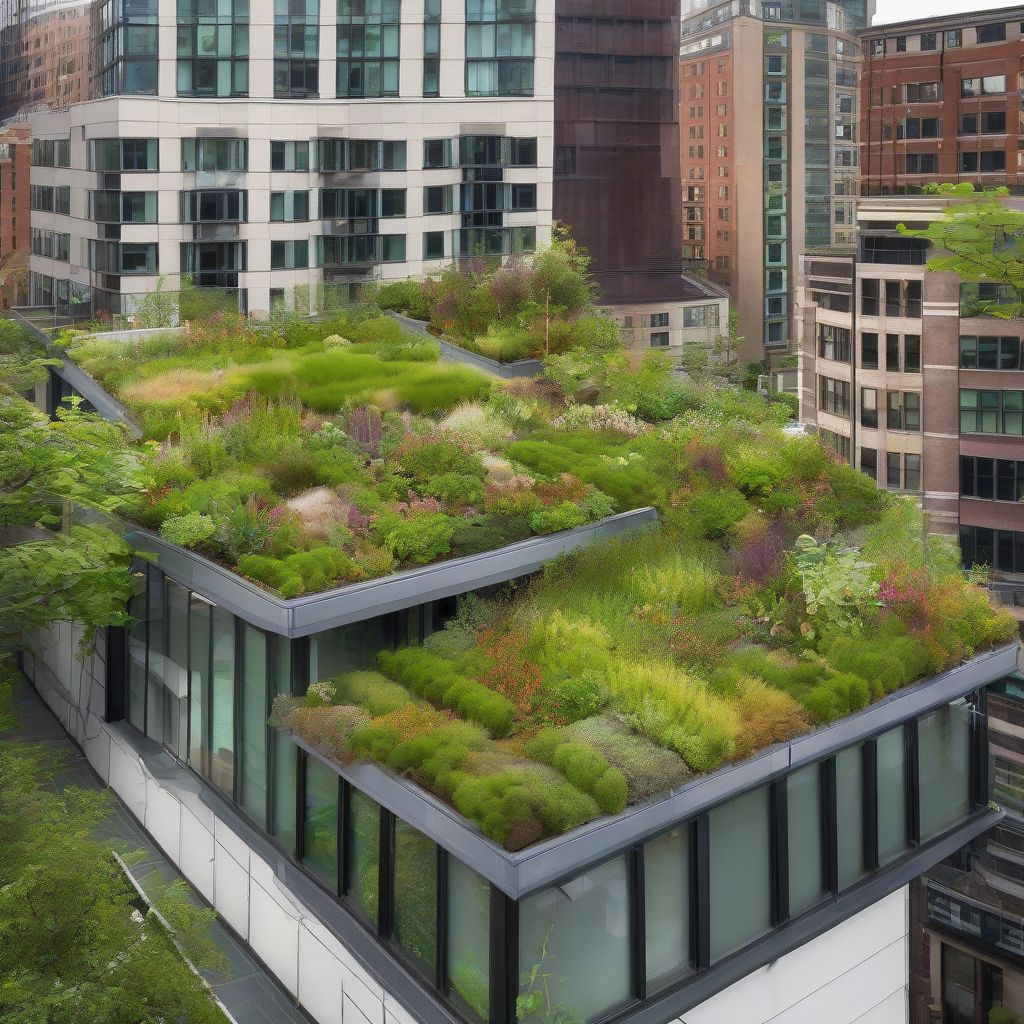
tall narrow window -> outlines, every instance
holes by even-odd
[[[643,854],[645,909],[644,914],[647,981],[648,989],[653,990],[675,981],[691,972],[690,941],[690,829],[686,826],[680,826],[645,844]]]
[[[284,850],[290,853],[294,851],[296,836],[297,748],[293,741],[276,729],[273,734],[273,794],[272,799],[273,815],[272,819],[273,833]],[[274,637],[273,678],[275,695],[292,694],[291,642],[281,637]]]
[[[437,867],[438,849],[433,841],[398,818],[395,822],[394,847],[394,938],[399,946],[428,977],[434,978],[437,960]]]
[[[487,882],[455,857],[451,856],[447,858],[447,919],[446,969],[448,993],[456,1003],[466,1008],[482,1023],[489,1019],[490,943],[490,887]]]
[[[273,76],[275,97],[317,97],[319,90],[319,0],[274,0],[274,55]]]
[[[210,675],[211,627],[210,619],[211,607],[210,603],[197,594],[192,594],[190,599],[189,646],[189,745],[188,760],[195,770],[205,777],[209,778],[210,769],[207,737]]]
[[[399,60],[401,5],[400,0],[381,0],[368,4],[363,0],[337,0],[337,97],[364,97],[397,96],[399,91]]]
[[[161,744],[164,737],[164,684],[165,646],[166,642],[164,613],[165,603],[164,575],[154,567],[149,568],[147,588],[148,594],[147,612],[148,626],[146,736]]]
[[[303,864],[333,890],[337,890],[338,874],[338,824],[340,781],[336,773],[314,757],[305,755],[305,785],[303,815]]]
[[[533,96],[534,82],[534,43],[535,9],[534,0],[496,3],[492,0],[466,0],[466,95],[471,96]]]
[[[838,880],[840,888],[844,888],[865,873],[864,846],[864,831],[863,770],[864,746],[856,746],[839,752],[836,757],[836,805],[838,864]]]
[[[177,0],[177,93],[182,96],[232,97],[248,95],[249,17],[249,0]]]
[[[786,780],[789,909],[790,916],[796,916],[820,900],[825,894],[823,870],[821,801],[821,766],[813,763],[790,774]]]
[[[352,789],[349,802],[348,840],[346,848],[346,882],[345,891],[349,900],[362,915],[374,923],[378,920],[379,901],[380,808],[374,801],[358,790]]]
[[[188,591],[176,583],[167,579],[167,636],[168,640],[164,678],[165,693],[164,704],[164,731],[163,742],[176,756],[185,757],[187,753],[188,708],[188,679],[187,675],[188,655]]]
[[[130,723],[139,730],[143,730],[145,725],[146,653],[146,570],[144,566],[140,573],[139,590],[131,600],[129,610],[132,620],[128,630],[128,685],[127,716]]]
[[[241,694],[241,744],[239,794],[241,805],[248,815],[262,827],[266,825],[267,793],[268,644],[266,635],[246,623],[244,635],[243,663],[244,667]]]
[[[218,607],[214,607],[212,615],[212,668],[210,726],[210,778],[214,785],[230,796],[233,792],[234,774],[234,735],[235,719],[234,696],[235,660],[235,617]]]
[[[927,840],[967,815],[970,809],[969,784],[969,758],[970,708],[966,701],[960,700],[924,715],[918,721],[918,764],[921,840]]]
[[[423,77],[423,94],[426,98],[439,96],[440,58],[441,0],[425,0],[424,7]]]
[[[878,862],[881,867],[898,858],[907,849],[906,810],[906,763],[904,729],[900,726],[883,733],[876,741]]]

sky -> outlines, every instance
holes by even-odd
[[[997,0],[877,0],[876,13],[873,24],[880,24],[926,17],[1014,6],[1016,4]]]

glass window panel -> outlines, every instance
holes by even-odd
[[[240,801],[245,811],[259,824],[264,825],[266,820],[267,779],[267,737],[268,689],[267,636],[251,626],[246,624],[244,636],[244,669],[241,694],[241,717],[242,731]]]
[[[139,582],[140,591],[132,599],[129,611],[133,618],[128,630],[128,720],[136,729],[143,730],[145,723],[146,653],[146,571],[144,566],[141,572]]]
[[[786,779],[788,861],[789,865],[789,914],[794,917],[821,899],[825,893],[822,865],[821,769],[819,764],[811,764],[793,773]]]
[[[380,808],[374,801],[358,790],[352,789],[350,794],[349,811],[349,832],[346,852],[348,857],[346,896],[360,913],[373,922],[377,922],[379,895],[379,864]]]
[[[900,856],[907,849],[906,822],[905,751],[904,733],[902,725],[881,735],[876,740],[878,843],[878,863],[883,866]]]
[[[711,923],[710,950],[712,963],[768,930],[770,926],[770,853],[768,789],[762,787],[734,799],[710,812],[710,891]]]
[[[437,847],[435,843],[400,819],[396,819],[394,843],[394,937],[400,947],[428,977],[433,978],[437,961]]]
[[[234,679],[235,657],[235,625],[234,616],[215,606],[213,612],[213,668],[211,714],[210,772],[211,780],[216,786],[229,795],[233,792],[234,770]]]
[[[386,625],[383,616],[351,625],[329,630],[310,637],[310,680],[328,679],[342,672],[375,667],[377,654],[387,646]]]
[[[646,963],[648,988],[653,989],[674,981],[690,973],[690,829],[682,825],[647,843],[644,847],[644,883]]]
[[[337,891],[338,873],[338,836],[339,778],[336,773],[314,757],[306,756],[303,831],[303,864],[333,890]]]
[[[188,678],[187,674],[188,654],[188,590],[167,579],[168,645],[164,668],[165,701],[164,706],[164,731],[163,742],[178,756],[185,757],[187,749],[188,707]]]
[[[164,577],[160,571],[150,567],[148,582],[148,629],[149,643],[147,677],[147,698],[146,735],[157,742],[162,742],[164,717],[163,709],[165,692],[163,683],[165,639],[164,607],[165,603]]]
[[[297,747],[289,738],[276,729],[273,734],[273,820],[273,832],[284,849],[289,852],[294,850],[296,834]],[[275,636],[273,662],[274,695],[292,693],[291,670],[291,643],[283,638]]]
[[[927,840],[969,813],[970,808],[969,785],[969,742],[970,710],[966,702],[961,700],[922,716],[918,721],[918,767],[921,840]]]
[[[567,1020],[593,1021],[630,998],[628,889],[626,859],[619,856],[563,884],[535,893],[521,902],[519,918],[520,1024],[548,1024],[553,1010]]]
[[[189,644],[190,704],[189,762],[204,778],[209,776],[209,753],[206,741],[207,731],[206,713],[209,700],[210,647],[211,640],[210,625],[211,604],[198,595],[191,595]]]
[[[836,757],[836,781],[838,848],[838,881],[841,889],[864,874],[864,860],[863,747],[857,746],[839,752]]]
[[[480,1020],[486,1022],[489,1016],[489,976],[490,886],[486,881],[452,855],[447,860],[447,981],[450,994]]]

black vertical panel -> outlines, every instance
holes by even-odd
[[[144,584],[144,600],[143,604],[145,653],[143,683],[143,714],[142,731],[144,736],[148,736],[149,659],[151,646],[150,634],[151,630],[150,622],[151,618],[149,608],[150,592],[149,573],[160,571],[150,567],[149,563],[145,563],[142,568],[142,573]]]
[[[305,816],[306,802],[305,797],[308,754],[301,749],[298,754],[298,762],[296,775],[299,798],[297,802],[297,824],[295,844],[295,858],[299,863],[303,862],[305,855]]]
[[[904,724],[905,736],[906,764],[905,776],[907,789],[906,795],[907,829],[908,842],[912,848],[920,843],[920,819],[918,745],[918,724],[915,718]]]
[[[834,756],[824,760],[822,764],[822,776],[824,804],[825,836],[825,888],[835,895],[838,891],[838,838],[836,760]]]
[[[632,993],[638,999],[646,999],[646,947],[644,857],[643,847],[637,846],[630,851],[627,858],[629,892],[631,973],[632,977]]]
[[[436,958],[435,987],[442,995],[446,994],[447,962],[448,864],[448,853],[441,847],[435,844],[436,858]]]
[[[123,720],[126,716],[127,702],[128,656],[127,633],[125,627],[107,626],[105,658],[106,663],[105,684],[105,699],[104,720],[108,723]]]
[[[392,934],[393,926],[394,884],[394,814],[380,806],[379,813],[379,852],[378,897],[378,934],[385,939]]]
[[[879,865],[878,846],[878,791],[877,768],[877,741],[873,738],[864,742],[864,770],[863,774],[864,784],[864,852],[865,866],[868,871],[876,871]]]
[[[490,913],[489,990],[490,1024],[515,1024],[515,1005],[518,994],[519,961],[518,924],[519,903],[508,897],[495,886],[491,885]]]
[[[337,873],[337,895],[342,896],[347,892],[347,873],[349,858],[347,844],[349,831],[350,813],[350,785],[339,775],[339,802],[337,820],[337,854],[338,858]]]
[[[824,888],[831,892],[830,875],[830,851],[829,836],[830,832],[827,764],[824,760],[817,764],[818,771],[819,817],[820,862],[821,880]]]
[[[272,795],[274,783],[274,769],[273,750],[275,730],[269,723],[275,688],[275,665],[277,636],[264,632],[265,646],[265,725],[265,831],[272,835]]]
[[[233,753],[234,761],[233,770],[232,799],[237,806],[241,804],[243,781],[243,717],[244,713],[243,696],[245,665],[245,622],[237,616],[232,616],[234,635],[233,711]]]
[[[691,904],[694,909],[692,924],[691,947],[694,951],[694,965],[698,971],[710,965],[710,842],[709,815],[703,812],[693,823],[691,830],[692,839]]]
[[[191,640],[192,622],[192,612],[191,591],[185,587],[185,616],[186,620],[185,641],[186,695],[186,750],[177,754],[187,764],[192,763],[189,756],[192,748],[191,727],[193,694],[192,689],[192,644]],[[166,679],[166,667],[169,656],[170,614],[169,588],[165,577],[163,581],[163,634],[164,670]],[[206,668],[208,688],[211,681],[209,674],[212,668],[212,630],[208,646],[207,659],[208,663]],[[200,766],[194,766],[200,775],[205,777],[206,773],[202,770],[202,757],[200,757]],[[161,703],[166,707],[166,695]],[[180,737],[180,722],[177,729]],[[166,736],[164,742],[166,746]]]
[[[788,804],[786,779],[782,778],[772,783],[769,790],[770,836],[770,863],[771,911],[773,927],[777,927],[789,919],[788,821]]]

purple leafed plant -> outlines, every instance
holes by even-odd
[[[369,406],[361,406],[351,411],[347,419],[345,430],[356,443],[360,449],[372,458],[378,458],[380,454],[380,444],[382,432],[382,418],[380,413],[376,408]]]

